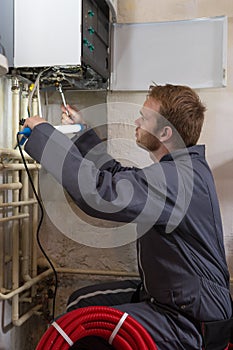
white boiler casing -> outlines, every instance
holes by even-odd
[[[32,67],[64,65],[76,65],[81,64],[81,49],[82,45],[81,38],[81,17],[82,5],[81,0],[12,0],[0,0],[0,30],[1,36],[0,41],[4,47],[7,55],[10,66],[17,67]]]

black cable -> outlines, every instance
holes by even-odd
[[[20,143],[20,139],[18,138],[21,136],[18,132],[17,135],[17,145],[19,149],[22,160],[32,188],[34,194],[38,203],[40,209],[40,213],[41,213],[39,222],[37,228],[37,232],[36,236],[38,245],[41,251],[47,260],[53,271],[54,275],[55,282],[55,286],[53,296],[52,319],[54,320],[55,316],[55,307],[56,297],[58,285],[58,278],[57,273],[54,266],[49,258],[42,245],[40,241],[40,229],[43,221],[44,215],[44,210],[40,199],[37,193],[26,162]]]

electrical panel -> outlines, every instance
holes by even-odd
[[[70,78],[66,83],[71,85],[77,83],[76,87],[84,87],[80,80],[93,80],[105,83],[109,77],[109,25],[110,9],[107,0],[42,0],[38,1],[34,0],[0,0],[0,42],[4,47],[9,63],[9,67],[15,71],[20,75],[29,77],[35,75],[45,67],[61,67],[57,70]],[[95,84],[94,88],[99,88]]]

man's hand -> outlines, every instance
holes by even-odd
[[[29,127],[31,130],[36,126],[42,123],[46,123],[48,122],[44,119],[38,116],[32,116],[34,117],[30,117],[25,120],[23,127],[26,128],[24,127]]]
[[[66,125],[69,124],[86,124],[84,120],[81,115],[81,113],[74,107],[69,106],[71,105],[67,105],[66,108],[64,106],[60,107],[62,108],[62,118],[61,120],[62,124]],[[67,110],[69,114],[67,116]]]

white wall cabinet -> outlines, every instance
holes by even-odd
[[[194,88],[202,88],[221,87],[226,85],[227,18],[224,15],[219,17],[167,22],[121,24],[117,23],[113,23],[112,51],[112,63],[111,86],[111,90],[148,90],[149,85],[154,81],[157,84],[164,84],[168,83],[177,84],[188,85]]]

